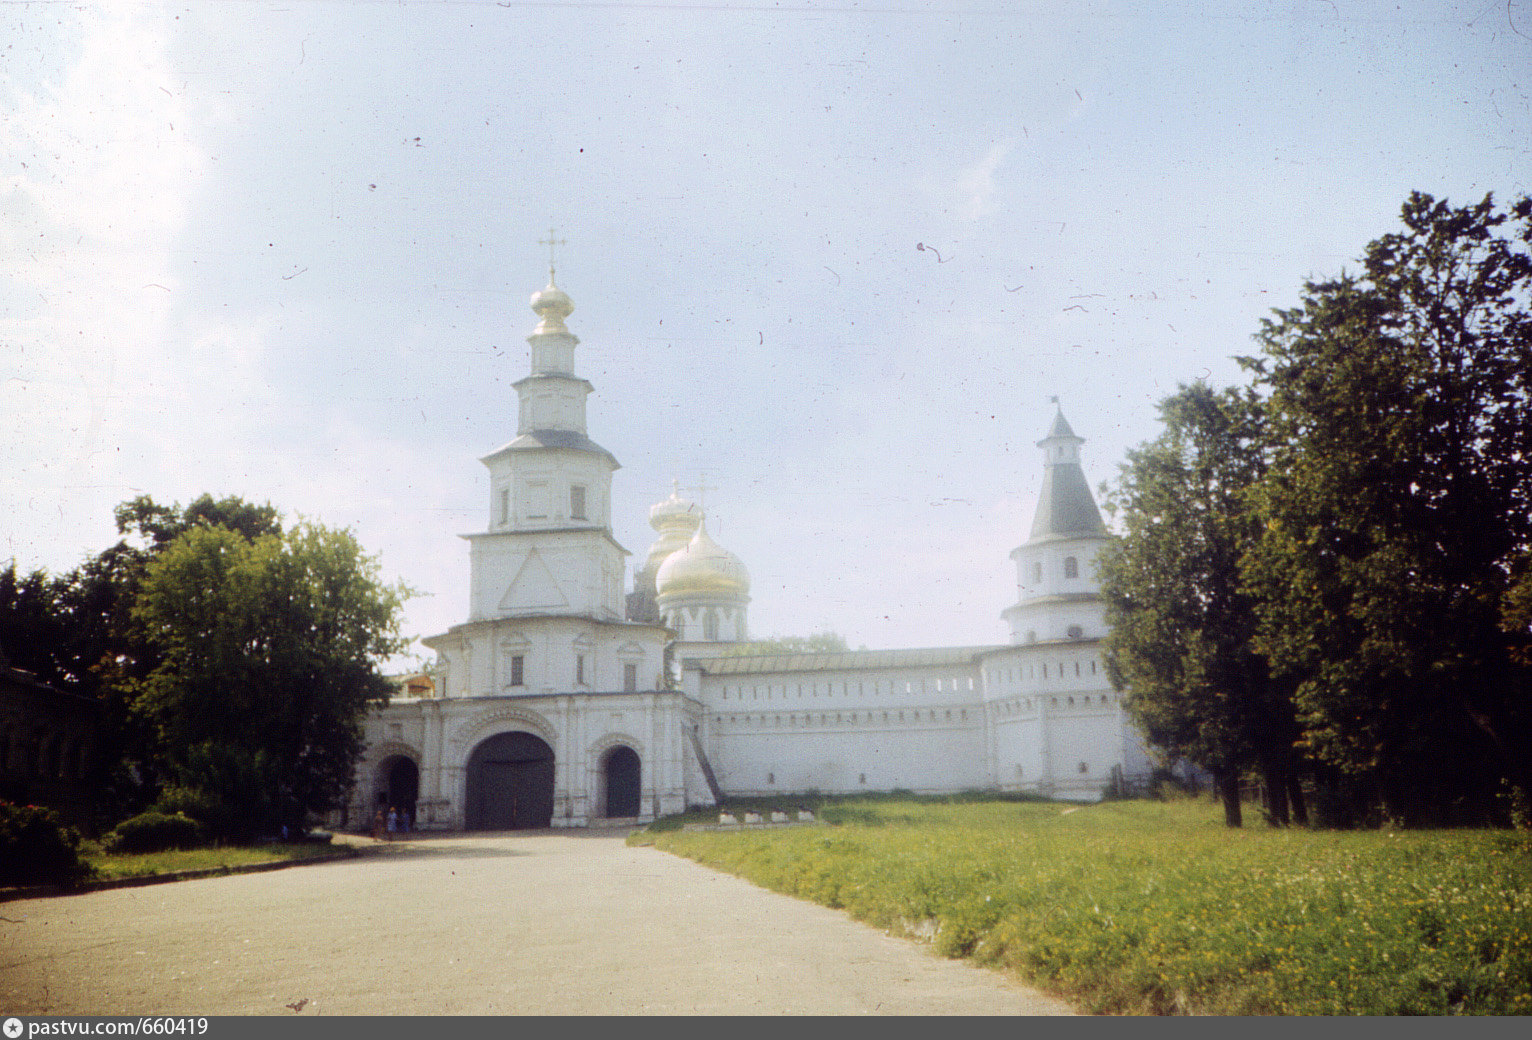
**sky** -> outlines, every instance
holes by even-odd
[[[430,636],[468,617],[468,533],[486,529],[491,503],[482,457],[516,435],[515,381],[528,373],[529,296],[545,284],[554,228],[558,284],[575,300],[576,370],[593,383],[588,431],[623,464],[613,480],[613,531],[637,568],[654,538],[646,515],[672,488],[704,486],[710,533],[749,567],[755,636],[836,632],[866,648],[999,644],[1009,638],[999,614],[1018,594],[1010,551],[1026,539],[1043,473],[1038,447],[1060,399],[1093,487],[1114,480],[1127,451],[1158,434],[1157,402],[1184,383],[1236,384],[1263,317],[1299,302],[1304,282],[1353,269],[1368,242],[1397,228],[1399,207],[1414,189],[1459,203],[1532,192],[1532,0],[1365,2],[644,3],[190,2],[172,4],[0,3],[0,565],[64,572],[117,541],[112,507],[144,493],[163,504],[231,494],[354,533],[388,579],[412,586],[405,631]]]

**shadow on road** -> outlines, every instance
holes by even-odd
[[[620,828],[523,830],[488,832],[417,833],[391,840],[375,840],[368,837],[349,835],[343,840],[362,858],[500,858],[538,855],[536,850],[515,844],[526,839],[547,838],[624,840],[632,828]]]

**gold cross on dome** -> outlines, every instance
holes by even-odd
[[[567,244],[567,240],[560,239],[556,238],[556,229],[550,227],[549,232],[549,238],[545,240],[539,240],[539,244],[548,246],[550,255],[550,283],[554,282],[555,258],[555,247]]]
[[[697,493],[699,510],[705,514],[705,495],[708,490],[717,490],[717,486],[711,486],[706,484],[706,473],[700,473],[698,484],[686,490]]]

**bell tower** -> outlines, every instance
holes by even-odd
[[[490,472],[489,524],[484,532],[466,536],[471,542],[470,620],[558,613],[621,621],[624,615],[623,582],[627,552],[612,538],[610,518],[612,474],[620,466],[615,458],[586,435],[586,400],[594,387],[575,373],[575,349],[579,341],[566,324],[575,304],[558,284],[551,261],[548,284],[529,299],[539,321],[528,337],[530,373],[514,384],[519,400],[515,439],[480,459]]]

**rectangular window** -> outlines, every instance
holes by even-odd
[[[576,685],[584,685],[586,681],[585,674],[585,666],[586,660],[584,654],[577,654],[576,661]]]
[[[570,489],[570,519],[581,520],[587,519],[586,510],[586,487],[579,485],[573,485]]]
[[[520,686],[524,685],[524,655],[518,655],[511,656],[510,663],[510,685],[515,686]]]
[[[624,688],[625,692],[637,692],[637,664],[633,663],[624,663]]]
[[[510,488],[501,488],[499,494],[499,512],[498,519],[499,523],[503,525],[509,523],[511,519],[510,512]]]
[[[528,482],[527,487],[526,514],[529,519],[546,519],[549,512],[549,488],[546,482]]]

